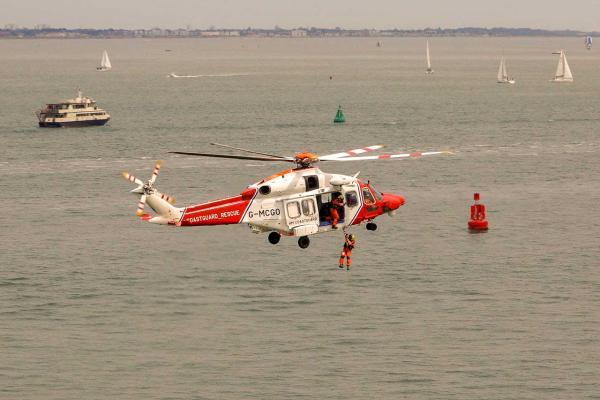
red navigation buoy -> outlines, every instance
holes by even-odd
[[[468,223],[468,227],[470,230],[479,231],[488,230],[488,223],[486,219],[485,210],[485,205],[479,203],[480,197],[479,193],[474,193],[474,203],[470,206],[471,214],[470,219]]]

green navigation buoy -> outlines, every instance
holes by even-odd
[[[339,105],[338,108],[336,115],[333,122],[336,123],[344,123],[345,121],[345,117],[342,110],[341,105]]]

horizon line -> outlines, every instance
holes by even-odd
[[[372,28],[365,27],[361,28],[331,27],[317,26],[298,26],[289,28],[276,25],[270,28],[248,26],[243,28],[231,27],[221,27],[211,26],[207,28],[190,27],[189,25],[185,27],[165,28],[159,26],[155,26],[143,28],[104,27],[100,28],[88,27],[56,27],[46,24],[37,24],[32,27],[22,26],[11,23],[6,23],[0,30],[1,31],[34,30],[60,30],[75,31],[80,30],[103,31],[146,31],[156,29],[171,31],[181,30],[188,31],[283,31],[304,30],[309,31],[313,30],[336,31],[384,31],[417,32],[424,31],[428,32],[443,31],[476,30],[496,31],[494,30],[516,31],[521,30],[525,31],[554,32],[593,33],[600,34],[600,31],[592,30],[593,31],[570,28],[549,29],[549,28],[494,26],[490,27],[482,26],[439,27],[404,28],[400,27]]]

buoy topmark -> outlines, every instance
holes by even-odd
[[[479,203],[480,197],[479,193],[474,193],[474,202],[470,208],[471,214],[470,219],[468,223],[468,229],[475,231],[484,231],[488,229],[488,223],[486,219],[485,209],[485,205]]]

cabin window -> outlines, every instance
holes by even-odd
[[[292,219],[297,218],[301,215],[300,206],[298,202],[294,201],[287,204],[287,211],[288,217]]]
[[[309,191],[314,190],[319,188],[319,180],[317,175],[314,175],[310,176],[306,176],[304,177],[305,181],[306,191]]]
[[[372,205],[376,203],[374,198],[369,188],[365,187],[364,189],[363,187],[363,193],[364,201],[366,205]]]
[[[306,200],[302,200],[302,210],[304,215],[307,216],[313,215],[315,212],[315,207],[314,202],[310,199],[304,199]]]
[[[356,191],[350,191],[345,194],[346,199],[346,203],[348,207],[355,207],[358,203],[358,199]]]

